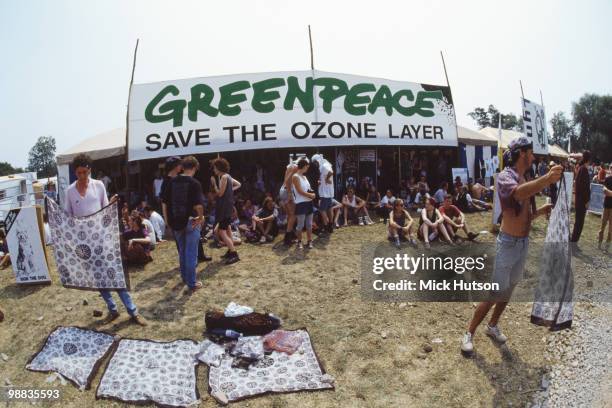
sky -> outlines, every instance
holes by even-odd
[[[612,38],[612,1],[576,1],[555,0],[522,1],[357,1],[311,0],[307,2],[267,0],[199,1],[59,1],[0,0],[0,94],[0,160],[26,167],[29,150],[40,136],[52,135],[56,140],[58,154],[84,139],[124,125],[135,40],[140,38],[135,75],[135,83],[230,74],[310,69],[307,25],[312,25],[315,67],[319,70],[433,84],[446,84],[439,51],[444,53],[459,125],[477,128],[467,113],[477,106],[493,104],[504,113],[520,114],[520,79],[527,99],[539,100],[541,90],[548,119],[558,110],[571,114],[571,104],[585,93],[612,94],[612,50],[608,41]]]

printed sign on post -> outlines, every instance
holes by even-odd
[[[547,135],[545,114],[543,106],[535,103],[523,98],[522,101],[523,111],[524,133],[533,143],[533,152],[536,154],[548,154],[548,139]]]
[[[589,204],[588,211],[594,213],[601,215],[603,214],[604,202],[604,194],[603,185],[601,184],[591,183],[591,192]]]
[[[47,260],[43,242],[43,235],[40,227],[42,224],[42,212],[35,207],[24,207],[11,210],[6,220],[7,236],[7,241],[13,269],[15,275],[16,283],[21,284],[46,283],[51,282]]]

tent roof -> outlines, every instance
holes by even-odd
[[[106,158],[119,156],[125,154],[125,147],[126,143],[125,134],[126,136],[125,128],[119,128],[103,133],[102,133],[84,140],[75,146],[57,155],[57,165],[70,163],[77,154],[86,153],[94,160],[98,160]]]
[[[567,158],[569,157],[569,153],[567,152],[562,148],[556,144],[552,144],[554,145],[549,145],[549,155],[556,157]]]
[[[497,138],[488,135],[462,126],[457,126],[458,136],[458,141],[465,144],[470,145],[479,145],[492,146],[497,145]]]

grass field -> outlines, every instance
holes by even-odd
[[[265,396],[240,402],[236,406],[263,407],[338,407],[440,406],[457,407],[524,406],[546,370],[543,352],[547,330],[529,323],[530,303],[512,303],[500,323],[510,338],[507,347],[497,348],[480,330],[475,337],[476,355],[469,360],[459,354],[459,342],[473,311],[473,303],[379,303],[362,301],[360,290],[360,251],[363,244],[374,245],[386,243],[385,225],[378,223],[371,226],[341,228],[328,239],[315,242],[315,249],[303,252],[284,248],[280,244],[242,245],[239,249],[242,261],[229,267],[219,260],[224,250],[208,249],[215,261],[200,264],[197,271],[205,287],[190,297],[185,291],[178,270],[174,242],[163,243],[154,252],[154,261],[143,268],[131,270],[132,296],[150,325],[144,328],[131,324],[123,308],[121,318],[106,326],[91,315],[94,309],[106,312],[105,304],[96,292],[73,290],[61,287],[55,267],[52,272],[53,285],[23,288],[16,285],[10,268],[0,272],[0,307],[7,317],[0,325],[0,352],[8,355],[8,361],[0,360],[0,386],[7,380],[16,386],[49,388],[46,374],[26,371],[24,367],[30,356],[37,351],[48,334],[58,325],[73,325],[112,332],[121,336],[168,341],[179,338],[202,339],[205,310],[223,308],[231,301],[252,306],[257,310],[273,312],[283,319],[285,329],[307,327],[322,364],[336,380],[336,391],[331,391]],[[600,218],[588,214],[581,244],[582,254],[574,259],[577,291],[587,287],[588,266],[594,257],[604,256],[596,249],[595,238]],[[89,390],[81,392],[71,385],[52,384],[63,391],[62,408],[73,408],[123,405],[115,402],[95,400],[95,389],[102,375],[100,369]],[[207,392],[207,371],[205,367],[199,370],[198,387],[204,408],[218,405]],[[467,215],[473,231],[489,230],[491,212]],[[531,237],[535,241],[543,241],[546,230],[546,220],[540,217],[534,226]],[[527,269],[536,268],[537,254],[532,254]],[[493,242],[495,236],[489,233],[478,240]],[[425,354],[423,345],[430,345],[434,351]],[[431,343],[434,338],[441,339],[443,343]]]

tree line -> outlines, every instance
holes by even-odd
[[[10,162],[0,162],[0,176],[2,176],[26,172],[36,172],[39,178],[44,178],[56,176],[57,171],[55,155],[56,151],[56,143],[54,137],[50,136],[41,136],[30,150],[28,158],[28,164],[26,168],[14,167]]]
[[[579,152],[585,150],[590,150],[596,158],[606,163],[612,162],[612,95],[585,94],[577,101],[572,103],[571,118],[562,111],[554,113],[549,122],[553,132],[549,136],[549,143],[558,145],[567,151],[571,140],[571,152]],[[492,104],[486,109],[478,106],[468,114],[476,123],[479,128],[490,127],[498,128],[500,115],[503,129],[523,131],[523,118],[512,113],[506,114],[501,113]]]

